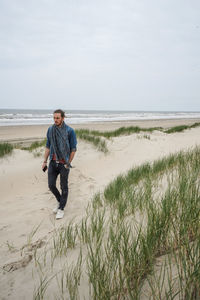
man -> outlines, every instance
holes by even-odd
[[[61,219],[64,215],[64,208],[67,202],[68,194],[68,177],[72,161],[74,157],[76,151],[76,147],[77,143],[75,131],[64,122],[65,115],[64,111],[59,109],[54,111],[53,115],[54,117],[54,125],[48,128],[47,135],[47,139],[45,152],[44,157],[44,161],[42,165],[42,169],[46,170],[48,157],[50,161],[48,169],[48,184],[49,188],[56,198],[58,203],[57,207],[53,211],[56,215],[56,219]],[[56,181],[59,174],[60,174],[60,180],[61,194],[56,186]]]

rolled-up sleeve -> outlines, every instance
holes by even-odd
[[[77,143],[76,134],[73,128],[70,128],[69,136],[70,152],[75,152],[77,149]]]

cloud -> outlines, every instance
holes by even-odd
[[[6,1],[2,0],[0,4],[0,38],[1,42],[0,53],[0,74],[1,88],[3,96],[1,106],[5,103],[14,107],[27,105],[27,98],[31,99],[31,104],[40,107],[42,99],[47,108],[52,104],[57,94],[62,102],[67,98],[72,100],[70,108],[102,108],[112,107],[128,109],[144,109],[151,106],[153,110],[159,106],[165,107],[169,110],[174,107],[182,109],[181,101],[186,108],[188,103],[193,104],[194,109],[200,108],[196,100],[200,94],[198,86],[199,78],[199,55],[200,51],[198,13],[200,6],[198,1],[181,1],[135,0],[83,1],[79,0],[57,1],[37,0],[33,1],[17,0]],[[168,106],[160,103],[168,101]]]

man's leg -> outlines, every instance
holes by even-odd
[[[52,161],[51,161],[49,165],[48,172],[48,184],[49,188],[56,198],[59,204],[61,199],[61,195],[60,193],[56,187],[56,183],[57,177],[59,173],[59,172],[56,162]]]
[[[61,193],[60,204],[60,209],[62,209],[63,210],[67,202],[68,194],[68,178],[70,169],[69,168],[65,168],[64,164],[63,166],[62,164],[60,171],[60,183],[62,194]]]

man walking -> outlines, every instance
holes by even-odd
[[[42,169],[44,170],[47,168],[47,164],[48,156],[50,161],[48,169],[48,184],[49,188],[56,198],[58,203],[56,208],[52,211],[56,214],[56,219],[61,219],[64,215],[64,208],[67,202],[68,194],[68,178],[72,161],[74,157],[76,151],[76,147],[77,143],[75,131],[64,122],[65,115],[64,111],[59,109],[54,111],[53,115],[54,119],[54,124],[48,128],[47,135],[47,139],[45,152],[44,157],[44,161],[42,165]],[[59,174],[60,174],[60,182],[61,194],[56,186],[56,181]]]

